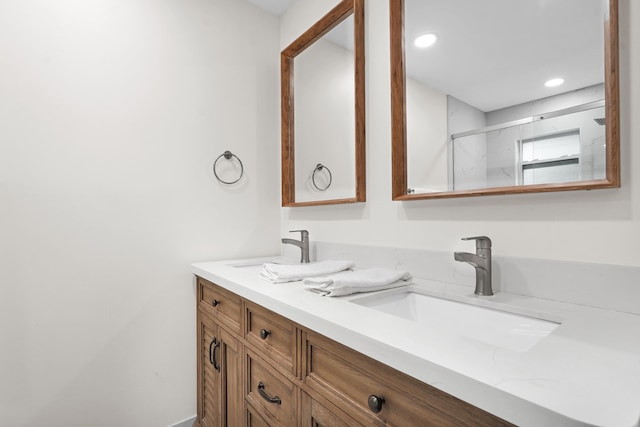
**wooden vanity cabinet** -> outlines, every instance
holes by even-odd
[[[511,424],[323,336],[300,326],[288,319],[198,277],[198,349],[197,358],[198,374],[197,419],[193,427],[234,426],[260,427],[267,426],[332,426],[336,427],[373,426],[506,426]]]
[[[337,407],[348,412],[357,420],[367,425],[420,426],[506,426],[510,424],[482,410],[443,392],[321,335],[310,331],[303,332],[305,366],[304,381],[307,386],[329,400]]]

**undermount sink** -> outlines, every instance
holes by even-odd
[[[454,334],[517,352],[524,352],[528,350],[558,327],[559,323],[551,321],[435,297],[409,290],[405,291],[370,295],[350,300],[354,303],[409,320],[416,322],[426,328],[435,328],[446,333]]]

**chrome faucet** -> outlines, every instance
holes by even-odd
[[[291,230],[290,232],[301,232],[301,240],[297,240],[288,238],[282,238],[281,240],[283,244],[291,244],[300,248],[301,250],[301,263],[310,263],[309,254],[309,234],[307,230]]]
[[[492,286],[492,279],[491,266],[492,262],[491,253],[491,240],[485,236],[479,236],[475,237],[470,237],[462,238],[462,240],[476,240],[476,254],[461,252],[454,252],[454,260],[468,263],[475,267],[476,273],[476,281],[475,294],[485,296],[493,295]]]

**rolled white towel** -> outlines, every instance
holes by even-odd
[[[298,281],[310,277],[321,276],[340,272],[354,267],[353,261],[331,260],[327,260],[319,262],[303,264],[287,265],[268,263],[264,264],[260,273],[261,278],[273,283],[280,283],[294,281]]]
[[[407,285],[411,282],[412,276],[409,272],[382,268],[372,268],[353,271],[346,271],[334,274],[324,277],[315,277],[305,278],[303,282],[306,289],[316,292],[324,296],[341,296],[356,293],[377,291]]]

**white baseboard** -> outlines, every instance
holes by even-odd
[[[196,415],[193,416],[178,422],[167,427],[192,427],[192,426],[196,419]]]

